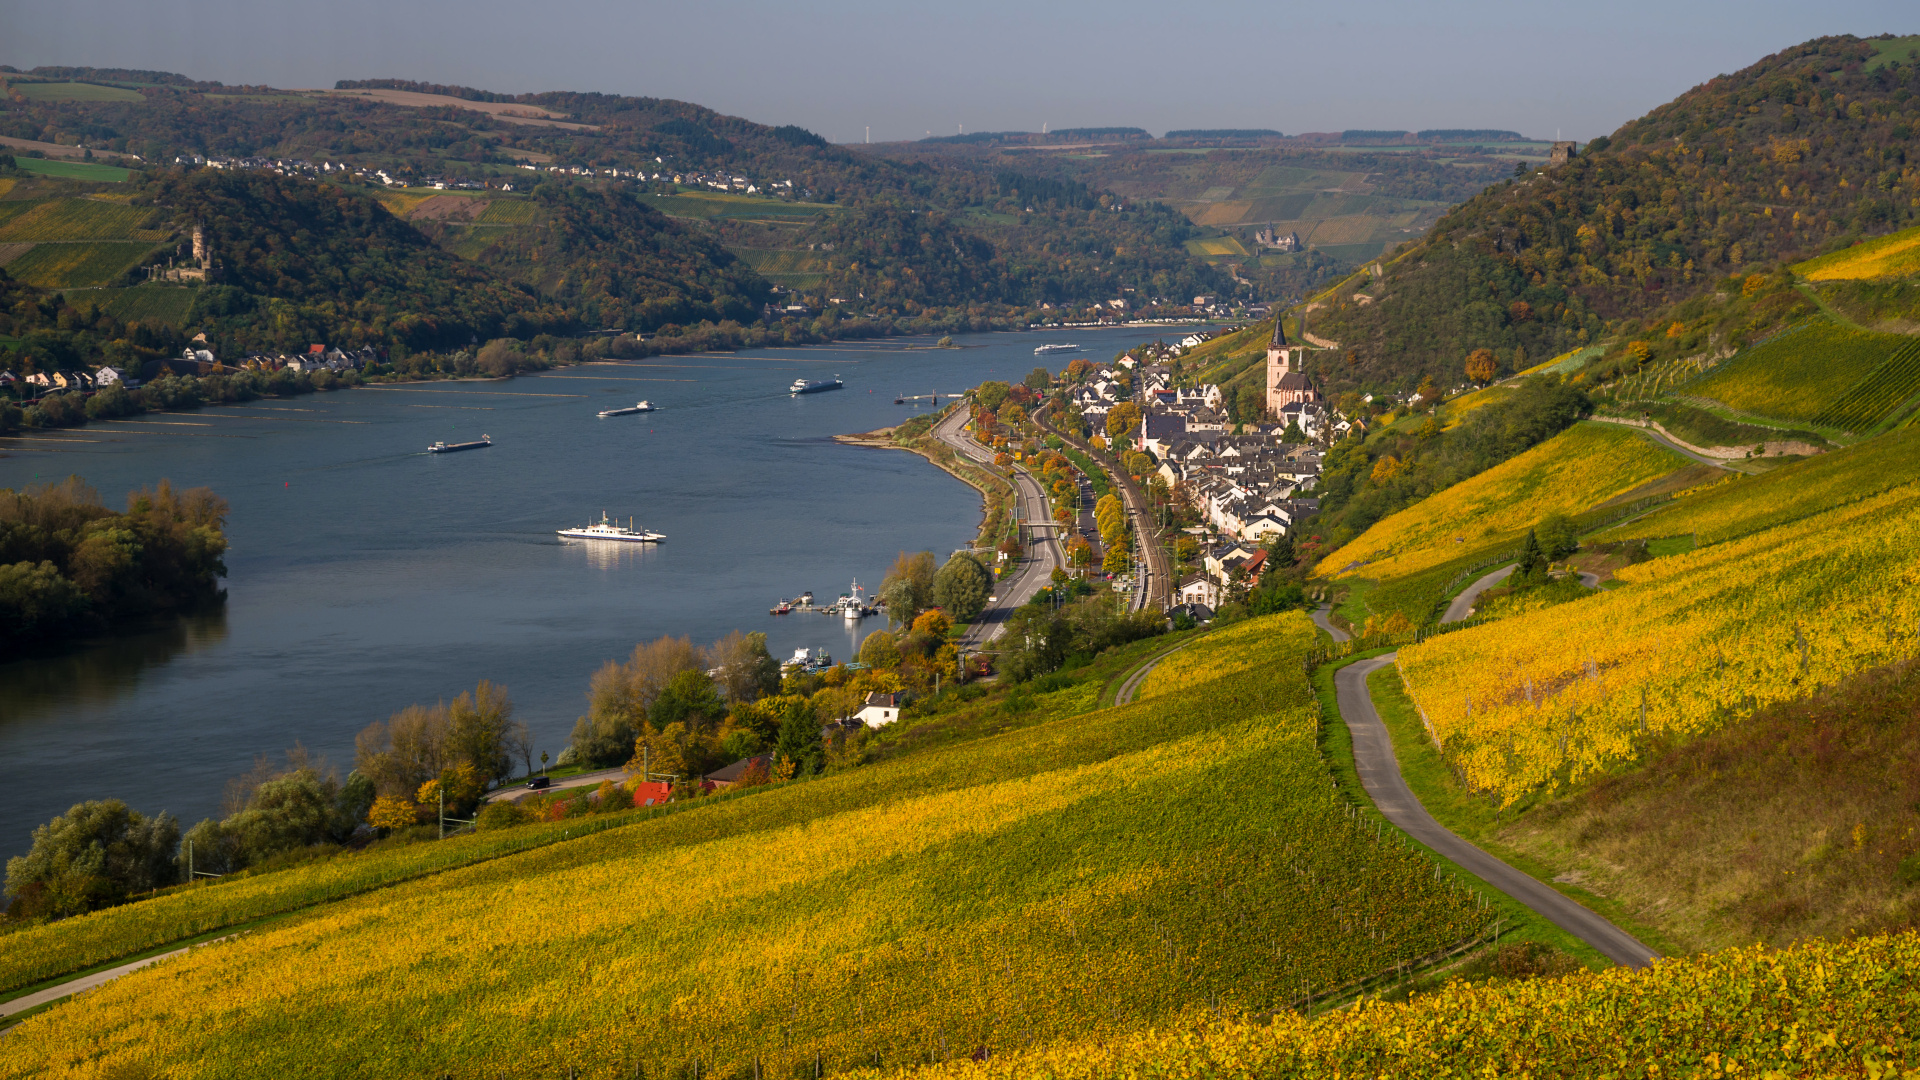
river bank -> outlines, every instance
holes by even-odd
[[[963,458],[930,434],[930,423],[914,435],[901,436],[902,426],[886,427],[863,433],[835,435],[834,441],[847,445],[881,449],[902,450],[920,457],[974,489],[981,497],[981,519],[973,547],[978,548],[996,546],[1007,534],[1016,493],[1011,483],[1005,478]],[[947,409],[929,416],[936,422],[947,415]]]

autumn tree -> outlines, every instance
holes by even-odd
[[[1114,407],[1108,414],[1106,421],[1106,431],[1111,442],[1116,446],[1130,445],[1134,433],[1141,423],[1141,410],[1137,404],[1130,402],[1124,402]]]
[[[717,687],[729,703],[750,702],[779,690],[780,664],[768,651],[766,634],[761,632],[746,634],[734,630],[705,651],[709,669],[716,671]]]
[[[1465,364],[1465,373],[1469,380],[1482,385],[1490,383],[1497,373],[1497,363],[1494,353],[1489,349],[1481,348],[1470,353]]]
[[[166,812],[147,818],[119,800],[81,802],[34,831],[30,852],[7,861],[6,892],[22,901],[22,912],[60,916],[78,914],[172,882],[174,878],[171,862],[180,833],[177,821]]]
[[[861,662],[874,669],[889,669],[897,666],[900,661],[900,653],[894,635],[883,629],[869,635],[862,643],[859,655]]]
[[[933,604],[933,589],[937,568],[934,555],[929,550],[911,554],[901,551],[889,570],[881,586],[881,596],[886,602],[890,622],[905,625],[916,615]]]
[[[1050,386],[1053,378],[1046,368],[1037,365],[1029,374],[1024,381],[1024,385],[1035,392],[1044,393]]]

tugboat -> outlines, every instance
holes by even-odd
[[[429,453],[446,453],[483,448],[491,446],[490,437],[483,434],[481,440],[457,443],[448,443],[444,441],[436,441],[427,448]]]
[[[787,599],[782,599],[778,604],[771,608],[769,613],[772,615],[783,615],[791,612],[792,608],[792,602]]]
[[[568,539],[596,540],[626,542],[656,543],[665,540],[664,535],[633,527],[631,517],[629,527],[622,527],[612,521],[604,510],[600,522],[577,528],[565,528],[556,531],[558,536]]]
[[[789,389],[790,396],[797,396],[801,395],[841,389],[844,385],[840,378],[836,377],[830,380],[814,380],[796,379]]]
[[[651,405],[649,401],[642,400],[632,407],[627,407],[603,410],[598,413],[599,417],[603,418],[655,411],[655,407]]]

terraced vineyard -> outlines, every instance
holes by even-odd
[[[1322,562],[1329,572],[1384,580],[1412,575],[1493,544],[1517,539],[1540,520],[1552,513],[1575,514],[1687,465],[1686,460],[1621,427],[1582,423],[1484,473],[1461,482],[1379,522]]]
[[[1297,659],[1315,640],[1312,625],[1297,613],[1250,624],[1248,669],[1125,707],[1069,717],[555,845],[354,898],[118,980],[24,1024],[0,1043],[0,1077],[187,1068],[202,1075],[270,1074],[347,1067],[365,1073],[452,1076],[667,1073],[799,1076],[1011,1051],[1070,1039],[1118,1040],[1148,1024],[1177,1022],[1211,1010],[1259,1013],[1477,938],[1488,917],[1421,854],[1384,839],[1348,814],[1317,753],[1317,706]]]
[[[1859,671],[1920,655],[1920,562],[1920,486],[1908,467],[1897,487],[1730,541],[1624,568],[1615,575],[1629,587],[1569,604],[1428,640],[1400,651],[1399,668],[1440,747],[1473,788],[1494,793],[1509,803],[1534,790],[1550,790],[1634,760],[1647,738],[1706,732]]]
[[[1812,420],[1814,424],[1859,433],[1869,432],[1920,393],[1920,338],[1911,338],[1878,367]]]
[[[1704,376],[1683,386],[1686,393],[1710,398],[1736,410],[1789,421],[1814,423],[1849,399],[1857,388],[1867,388],[1878,369],[1915,340],[1901,335],[1852,330],[1821,318],[1779,335],[1730,359]]]
[[[27,284],[49,288],[81,288],[106,286],[140,263],[153,248],[151,242],[103,242],[99,243],[41,243],[7,262],[7,274]]]
[[[1793,268],[1796,273],[1812,281],[1879,280],[1920,275],[1920,226],[1877,238],[1798,264]]]
[[[49,199],[0,201],[0,249],[11,252],[5,263],[9,276],[31,285],[49,288],[95,288],[112,284],[142,260],[172,233],[146,229],[158,216],[152,207],[136,207],[120,201],[90,198],[57,198]]]
[[[8,218],[0,229],[0,242],[65,242],[128,239],[136,238],[136,233],[155,213],[151,207],[136,207],[123,203],[81,198],[48,199],[33,204],[15,203],[29,208]]]

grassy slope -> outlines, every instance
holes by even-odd
[[[699,1057],[711,1068],[747,1074],[751,1057],[788,1076],[822,1056],[828,1069],[1076,1035],[1124,1032],[1210,1004],[1253,1012],[1447,946],[1482,926],[1476,900],[1346,813],[1317,754],[1312,696],[1291,656],[1314,640],[1307,620],[1294,614],[1248,624],[1258,669],[1135,705],[1070,717],[528,853],[345,902],[119,981],[27,1023],[0,1045],[0,1077],[93,1061],[110,1068],[194,1063],[201,1071],[294,1071],[350,1047],[358,1071],[490,1075],[502,1068],[608,1067],[634,1056],[655,1071]]]
[[[1516,540],[1543,517],[1553,513],[1575,514],[1686,465],[1685,460],[1623,429],[1583,423],[1506,462],[1382,520],[1321,563],[1335,573],[1358,574],[1384,581],[1415,574],[1457,559],[1464,553]]]

